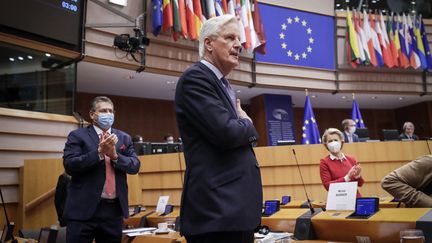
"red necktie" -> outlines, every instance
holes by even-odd
[[[114,198],[115,188],[115,173],[114,169],[111,164],[110,158],[106,155],[104,155],[105,161],[106,176],[104,190],[105,195],[110,198]],[[103,132],[103,136],[102,134],[103,138],[107,132]]]

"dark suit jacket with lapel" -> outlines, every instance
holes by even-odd
[[[359,142],[359,139],[357,134],[352,134],[353,142]],[[344,136],[344,142],[347,143],[349,142],[348,137],[346,133],[347,132],[342,132]]]
[[[399,136],[399,140],[406,139],[410,139],[407,137],[409,136],[404,133],[401,133]],[[413,134],[411,137],[412,140],[419,140],[419,139],[417,135]]]
[[[192,235],[210,232],[233,231],[245,231],[252,230],[260,224],[262,204],[262,187],[259,166],[250,142],[256,141],[258,135],[252,123],[246,119],[239,119],[227,93],[221,83],[210,69],[200,62],[187,69],[180,78],[177,86],[175,98],[177,120],[180,132],[184,145],[184,152],[186,163],[186,170],[181,204],[180,225],[182,235]]]
[[[99,158],[98,151],[99,138],[93,126],[89,126],[75,130],[70,133],[65,146],[63,159],[65,170],[72,177],[66,202],[64,215],[67,219],[78,220],[87,220],[92,217],[99,203],[105,180],[105,162]],[[126,174],[135,174],[139,172],[140,163],[134,151],[131,138],[128,134],[116,129],[111,129],[111,132],[117,135],[118,141],[116,148],[119,158],[115,165],[116,193],[119,200],[124,217],[128,217],[128,192]]]

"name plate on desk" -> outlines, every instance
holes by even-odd
[[[328,193],[327,197],[327,201],[326,210],[355,210],[356,198],[357,189],[358,183],[357,181],[353,182],[348,182],[334,183],[330,184]]]

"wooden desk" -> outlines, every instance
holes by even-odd
[[[368,219],[345,219],[352,212],[338,212],[330,211],[322,212],[312,218],[312,224],[318,239],[325,240],[356,242],[355,236],[369,236],[372,242],[399,242],[400,234],[399,236],[401,230],[416,228],[416,221],[432,209],[426,208],[382,208],[374,215]]]
[[[179,209],[175,210],[171,213],[165,216],[159,216],[157,212],[147,211],[141,212],[124,220],[124,225],[128,225],[134,227],[134,228],[139,227],[140,222],[142,217],[144,217],[146,214],[148,227],[156,227],[157,229],[158,223],[166,222],[170,224],[174,224],[176,219],[179,215]]]
[[[393,198],[394,197],[381,197],[379,201],[379,207],[382,208],[396,208],[398,204],[398,202],[392,202]],[[280,208],[302,208],[300,207],[308,201],[305,200],[294,200],[289,203],[285,205],[280,205]],[[312,208],[325,208],[326,206],[326,201],[322,200],[315,200],[311,201]],[[406,207],[403,203],[399,206],[402,207]]]
[[[186,242],[185,238],[180,236],[181,235],[177,232],[171,232],[167,234],[163,234],[155,235],[157,234],[148,235],[136,236],[132,241],[132,243],[186,243]]]
[[[281,210],[276,213],[268,217],[262,217],[262,221],[261,224],[264,225],[268,226],[272,231],[282,231],[292,233],[294,232],[296,221],[297,218],[307,212],[310,209],[302,208],[282,208]]]

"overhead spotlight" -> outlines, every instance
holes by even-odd
[[[316,98],[318,96],[314,95],[311,95],[311,98]]]
[[[345,99],[347,98],[347,97],[345,95],[340,98]]]
[[[351,1],[349,0],[345,0],[346,3],[349,3]]]
[[[400,97],[398,98],[400,101],[404,100],[404,97]]]
[[[241,93],[241,90],[236,90],[236,93]]]
[[[51,57],[51,54],[49,53],[45,53],[46,58],[47,57]]]
[[[32,60],[34,58],[30,55],[29,55],[26,57],[30,60]]]
[[[336,7],[340,7],[341,4],[337,3],[336,6]]]
[[[11,57],[10,56],[9,61],[11,61],[11,62],[15,61],[15,59]]]
[[[372,3],[376,3],[376,0],[372,0]]]
[[[411,4],[414,5],[417,3],[415,1],[411,1]]]
[[[22,61],[23,59],[24,61],[24,58],[20,56],[18,56],[18,60]]]
[[[377,99],[379,97],[376,96],[372,96],[371,99]]]

